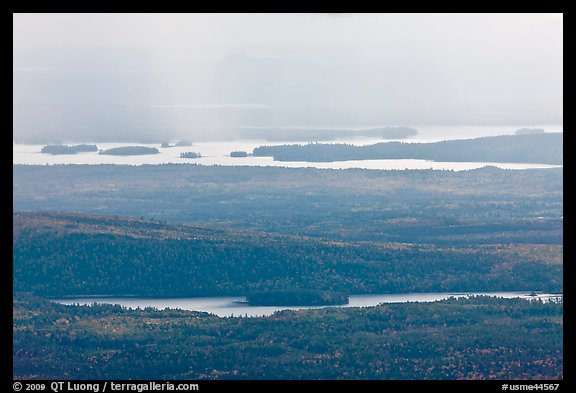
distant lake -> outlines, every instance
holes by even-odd
[[[109,164],[132,165],[177,163],[193,163],[201,165],[243,166],[266,166],[300,168],[309,167],[324,169],[347,169],[352,168],[390,170],[421,169],[452,170],[456,171],[476,169],[489,165],[504,169],[528,169],[561,167],[554,165],[523,163],[467,162],[441,162],[413,159],[365,160],[356,160],[332,162],[284,162],[274,161],[272,157],[229,157],[230,152],[239,150],[251,153],[254,148],[263,145],[294,143],[290,142],[244,141],[235,141],[231,142],[212,142],[198,143],[188,147],[178,147],[160,148],[158,144],[116,143],[97,143],[98,149],[104,150],[127,145],[136,146],[157,147],[160,154],[129,156],[123,156],[101,155],[96,152],[83,152],[75,154],[57,155],[44,154],[40,152],[44,145],[35,145],[13,144],[13,164],[36,165],[77,164]],[[369,139],[365,138],[338,142],[362,145],[383,142],[383,139]],[[203,157],[195,159],[180,158],[180,153],[188,151],[200,153]]]
[[[367,160],[356,160],[333,162],[275,162],[272,157],[229,157],[231,151],[245,151],[250,154],[254,148],[264,145],[302,144],[316,141],[311,139],[299,141],[240,140],[221,142],[203,142],[193,143],[193,146],[160,148],[160,144],[145,144],[128,142],[116,143],[95,143],[100,151],[126,145],[153,147],[159,148],[160,154],[136,156],[120,156],[100,155],[96,152],[86,152],[73,155],[54,155],[39,153],[44,145],[13,144],[13,164],[35,165],[66,164],[116,164],[131,165],[181,163],[195,163],[201,165],[243,166],[266,166],[300,168],[311,167],[322,169],[348,169],[352,168],[390,170],[419,169],[452,170],[457,171],[477,169],[488,165],[504,169],[522,169],[553,168],[561,166],[532,163],[461,162],[441,162],[413,159]],[[518,129],[525,126],[415,126],[419,133],[415,136],[399,140],[405,143],[430,143],[444,140],[465,139],[502,135],[512,135]],[[318,141],[322,143],[345,143],[359,146],[394,141],[380,138],[357,137],[339,138],[332,141]],[[562,132],[562,125],[538,125],[537,128],[542,128],[549,132]],[[180,153],[189,151],[200,153],[203,157],[196,159],[180,158]],[[281,127],[266,128],[271,132],[289,132]],[[93,143],[89,141],[64,141],[64,144]],[[300,127],[301,131],[315,127]],[[218,128],[210,132],[218,133]],[[193,142],[193,138],[184,138]]]
[[[235,297],[205,297],[183,298],[152,298],[130,297],[89,297],[58,299],[53,299],[54,302],[70,305],[74,304],[89,305],[94,303],[117,304],[131,308],[137,308],[154,307],[160,309],[168,308],[208,312],[222,317],[227,316],[264,316],[271,315],[277,311],[289,309],[294,310],[316,308],[321,307],[307,307],[303,306],[291,307],[250,306],[245,303],[245,296]],[[444,293],[419,293],[351,295],[349,304],[335,307],[364,307],[373,306],[383,303],[424,302],[431,302],[446,299],[452,296],[461,297],[476,295],[484,295],[505,298],[519,298],[547,300],[559,295],[544,293],[540,293],[532,297],[530,292],[480,292],[452,293],[446,292]]]

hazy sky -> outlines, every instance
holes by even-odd
[[[384,125],[512,125],[561,124],[563,119],[563,18],[561,14],[15,14],[13,18],[14,136],[48,133],[132,133],[144,130],[180,134],[209,127],[360,127]]]

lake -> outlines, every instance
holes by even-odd
[[[322,169],[348,169],[352,168],[388,170],[421,169],[449,170],[460,171],[480,168],[488,165],[504,169],[529,169],[562,167],[557,165],[522,163],[470,162],[442,162],[413,159],[363,160],[355,160],[332,162],[284,162],[274,161],[272,157],[249,157],[235,158],[229,156],[230,152],[236,150],[251,152],[256,147],[272,143],[264,141],[237,141],[233,142],[212,142],[198,143],[190,147],[180,147],[160,148],[158,144],[116,143],[97,143],[98,149],[107,149],[128,145],[152,147],[159,147],[160,154],[131,156],[100,155],[96,152],[86,152],[69,155],[54,155],[39,153],[44,145],[35,145],[13,144],[13,164],[36,165],[81,164],[97,165],[102,164],[134,165],[180,163],[193,163],[201,165],[244,166],[267,166],[297,168],[310,167]],[[195,159],[180,158],[180,153],[190,151],[201,153],[202,157]],[[359,145],[377,143],[383,141],[373,139],[369,141],[363,140],[348,141]]]
[[[222,317],[229,316],[264,316],[271,315],[277,311],[288,309],[294,310],[301,309],[320,308],[315,306],[278,307],[266,306],[250,306],[242,302],[246,300],[242,295],[234,297],[205,297],[183,298],[151,298],[129,297],[89,297],[58,299],[52,299],[58,303],[70,305],[74,304],[89,305],[94,303],[117,304],[131,308],[137,308],[154,307],[160,309],[168,308],[208,312]],[[477,292],[455,293],[445,292],[443,293],[420,293],[386,294],[350,295],[350,304],[334,307],[364,307],[373,306],[384,303],[421,302],[431,302],[449,298],[450,296],[459,297],[478,295],[485,295],[506,298],[520,298],[549,300],[557,294],[539,293],[535,296],[530,296],[530,292]]]
[[[291,141],[238,140],[222,142],[197,142],[193,146],[161,148],[159,144],[146,144],[126,142],[118,143],[96,143],[99,150],[130,145],[159,148],[160,154],[135,156],[122,156],[100,155],[96,152],[87,152],[70,155],[53,155],[40,153],[43,145],[13,143],[13,164],[36,165],[80,164],[110,164],[133,165],[180,163],[193,163],[201,165],[244,166],[267,166],[297,168],[310,167],[322,169],[368,169],[391,170],[418,169],[451,170],[457,171],[477,169],[489,165],[504,169],[522,169],[553,168],[562,166],[531,163],[460,162],[441,162],[413,159],[371,160],[356,160],[333,162],[275,162],[272,157],[251,157],[235,158],[228,155],[233,151],[244,151],[251,153],[254,148],[264,145],[303,144],[314,142],[313,140]],[[445,140],[475,138],[484,136],[511,135],[520,126],[494,127],[464,127],[451,126],[447,127],[418,127],[419,132],[416,136],[401,140],[406,143],[427,143]],[[357,137],[349,137],[321,143],[344,143],[361,146],[390,141],[379,138]],[[187,151],[199,152],[203,157],[196,159],[180,158],[180,153]],[[562,126],[542,126],[549,132],[561,131]],[[91,143],[86,141],[65,141],[64,144]],[[171,141],[172,145],[177,141]]]

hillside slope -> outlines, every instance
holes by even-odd
[[[175,164],[133,166],[123,165],[93,165],[13,166],[13,211],[62,211],[150,218],[182,223],[200,223],[214,227],[226,227],[327,238],[339,241],[376,241],[450,245],[460,247],[464,244],[515,243],[563,244],[563,169],[522,170],[502,170],[491,168],[460,172],[425,170],[387,171],[363,170],[323,170],[310,168],[228,167]]]
[[[29,296],[16,295],[14,301],[13,345],[13,379],[311,379],[557,379],[563,376],[562,305],[521,300],[480,297],[469,299],[451,299],[434,303],[404,303],[362,308],[333,308],[280,312],[264,318],[220,318],[202,313],[174,310],[127,310],[113,305],[85,306],[65,306]]]
[[[522,290],[562,290],[562,247],[553,245],[507,246],[490,245],[461,248],[393,243],[339,242],[302,237],[233,230],[216,230],[202,227],[168,224],[148,220],[64,213],[15,213],[13,226],[14,288],[18,291],[28,291],[47,296],[101,295],[192,296],[241,295],[253,290],[298,288],[346,291],[350,293]]]

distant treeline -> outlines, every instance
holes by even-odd
[[[139,146],[124,146],[122,147],[118,147],[100,151],[99,154],[108,155],[115,155],[120,156],[127,155],[125,156],[132,155],[139,155],[158,154],[159,152],[158,148]]]
[[[76,145],[46,145],[41,149],[41,153],[45,153],[54,155],[69,154],[75,154],[79,152],[93,152],[98,151],[96,144],[78,144]]]
[[[270,156],[279,161],[294,161],[325,162],[355,160],[388,159],[420,159],[436,161],[473,162],[498,162],[555,164],[560,166],[563,162],[563,133],[546,133],[544,134],[529,134],[486,137],[464,140],[454,140],[431,143],[412,143],[390,142],[364,146],[358,146],[347,144],[326,144],[312,143],[304,145],[261,146],[253,150],[253,156]]]

